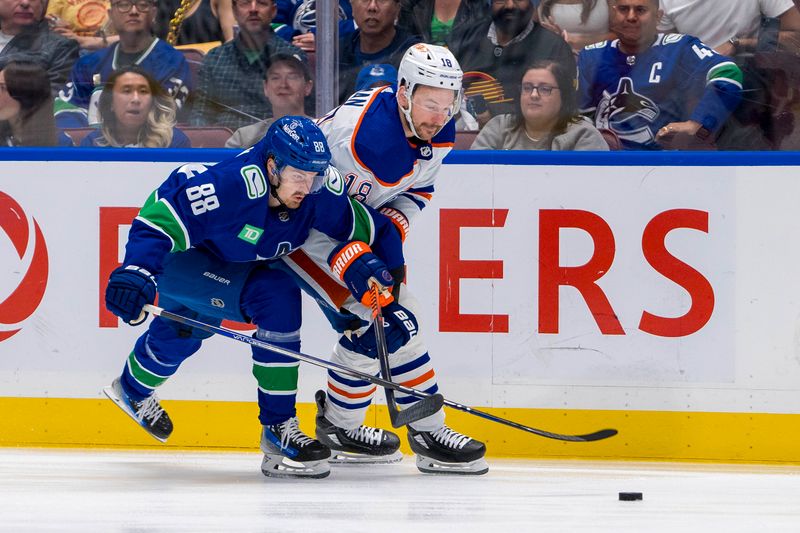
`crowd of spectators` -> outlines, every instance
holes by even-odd
[[[800,127],[794,128],[800,105],[800,0],[338,0],[338,104],[356,91],[376,85],[396,83],[396,68],[405,49],[420,41],[450,47],[464,72],[463,100],[456,121],[459,138],[474,140],[472,149],[521,150],[800,149]],[[192,143],[185,133],[200,128],[228,128],[219,146],[246,148],[258,140],[273,121],[285,115],[319,116],[327,109],[315,109],[316,0],[0,0],[0,146],[79,146],[186,147]]]

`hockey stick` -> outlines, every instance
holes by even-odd
[[[238,341],[328,369],[336,370],[354,377],[359,378],[374,384],[420,398],[429,398],[430,394],[367,374],[341,365],[298,352],[279,347],[225,328],[208,324],[167,311],[159,307],[149,304],[144,306],[146,311],[164,318]],[[557,440],[575,442],[587,442],[605,439],[617,434],[617,429],[605,429],[582,435],[569,435],[554,433],[527,426],[445,399],[443,405],[495,422],[506,425],[543,437]]]
[[[396,403],[393,390],[389,388],[384,388],[390,420],[393,427],[398,428],[431,415],[439,411],[444,403],[444,398],[441,394],[437,393],[425,398],[421,399],[403,410],[399,410]],[[373,326],[375,330],[376,347],[382,375],[388,381],[392,381],[389,362],[387,345],[384,328],[384,320],[379,302],[380,292],[379,287],[376,283],[371,286],[372,300]]]

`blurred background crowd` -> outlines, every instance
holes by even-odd
[[[318,109],[318,43],[338,42],[332,82],[337,106],[355,92],[397,83],[397,67],[404,51],[418,41],[445,45],[454,53],[464,73],[463,98],[457,117],[457,148],[512,150],[800,150],[800,93],[800,0],[338,0],[334,36],[318,34],[316,0],[0,0],[0,146],[189,147],[249,147],[260,139],[272,121],[285,115],[320,116],[331,109]]]

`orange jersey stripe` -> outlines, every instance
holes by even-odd
[[[370,168],[365,164],[363,162],[358,155],[355,148],[355,143],[357,135],[364,117],[367,111],[372,104],[374,100],[382,91],[375,91],[370,99],[365,106],[355,126],[351,139],[350,151],[358,164],[363,168],[372,172]]]
[[[414,379],[400,383],[407,387],[413,387],[430,379],[434,377],[435,373],[433,369],[430,369],[429,371]]]
[[[331,300],[337,308],[342,307],[343,303],[350,295],[350,291],[345,287],[337,283],[327,272],[323,270],[307,256],[304,251],[302,249],[294,251],[290,255],[291,259],[318,284]]]
[[[378,386],[374,386],[366,392],[362,393],[351,393],[343,390],[337,387],[329,381],[328,384],[329,388],[338,394],[353,399],[358,399],[367,397],[373,394]]]

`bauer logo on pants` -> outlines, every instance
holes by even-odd
[[[36,220],[28,217],[16,200],[0,191],[0,228],[7,236],[18,260],[17,267],[12,268],[10,279],[12,283],[10,287],[4,283],[0,288],[0,342],[12,336],[22,329],[21,323],[33,314],[43,298],[48,278],[48,256],[46,244],[40,228]],[[12,289],[8,293],[5,288]],[[6,246],[4,242],[0,246]]]

